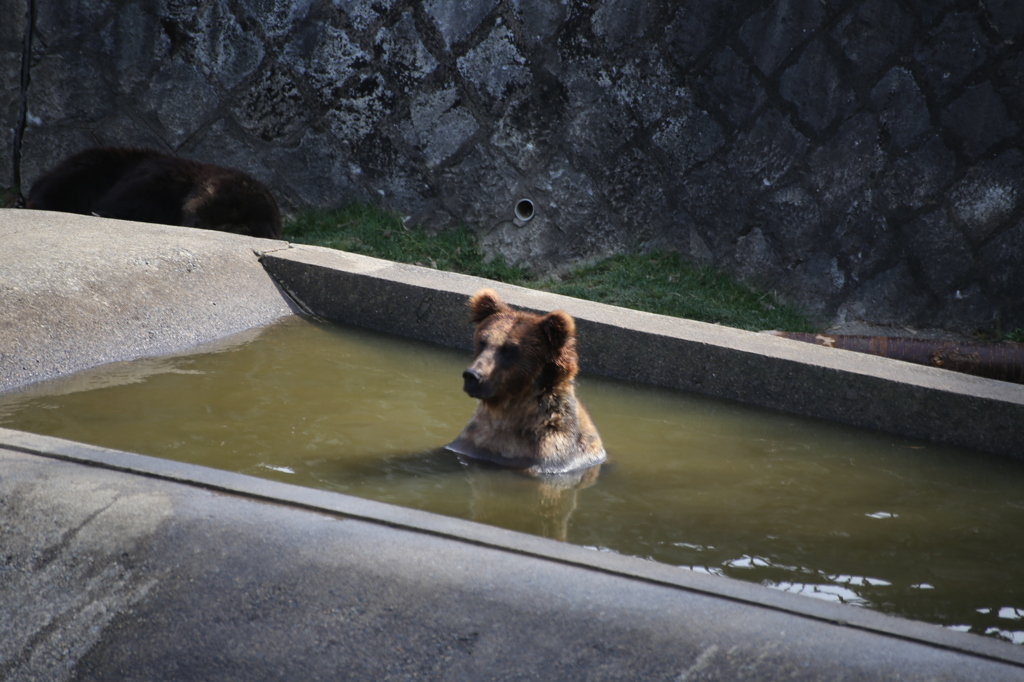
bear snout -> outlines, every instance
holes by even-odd
[[[483,382],[480,372],[472,367],[463,372],[464,385],[463,389],[465,393],[474,398],[485,399],[492,397],[493,391],[488,389],[487,385]]]

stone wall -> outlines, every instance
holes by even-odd
[[[35,27],[20,170],[24,186],[66,154],[96,143],[147,145],[250,171],[273,187],[286,208],[338,205],[352,198],[377,200],[434,229],[463,221],[477,229],[485,249],[542,270],[637,247],[672,248],[775,290],[821,319],[969,329],[1024,326],[1024,53],[1024,1],[1010,0],[422,0],[0,0],[0,78],[18,84],[24,29],[25,8],[35,2]],[[7,86],[0,101],[9,140],[16,139],[21,91]],[[12,181],[16,148],[8,144],[0,161],[0,184]],[[522,198],[533,202],[532,220],[517,219],[514,208]]]

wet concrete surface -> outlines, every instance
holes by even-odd
[[[230,335],[293,313],[292,305],[262,268],[256,253],[287,247],[287,243],[186,228],[146,224],[43,211],[0,209],[0,368],[0,392],[100,364],[146,356],[183,352],[195,345]]]

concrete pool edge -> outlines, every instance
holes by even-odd
[[[471,336],[465,299],[482,286],[493,287],[510,304],[540,312],[561,308],[576,317],[582,372],[739,401],[762,407],[1024,459],[1024,439],[1020,438],[1020,424],[1024,423],[1024,386],[721,326],[625,309],[471,277],[311,246],[295,245],[261,255],[265,269],[307,311],[326,319],[469,350]]]
[[[595,571],[618,579],[634,580],[724,600],[757,609],[767,609],[829,625],[840,626],[952,652],[1024,667],[1024,648],[991,638],[951,630],[937,625],[895,617],[862,608],[823,601],[725,577],[706,575],[643,559],[600,551],[459,519],[327,491],[313,489],[211,468],[99,447],[0,427],[0,449],[172,482],[220,493],[358,520],[476,546],[510,552],[527,559],[561,564],[578,570]]]

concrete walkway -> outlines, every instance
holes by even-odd
[[[232,680],[405,679],[884,680],[1019,680],[1024,678],[1024,656],[1019,647],[732,581],[457,520],[325,492],[0,429],[0,502],[3,544],[0,572],[0,679]]]

